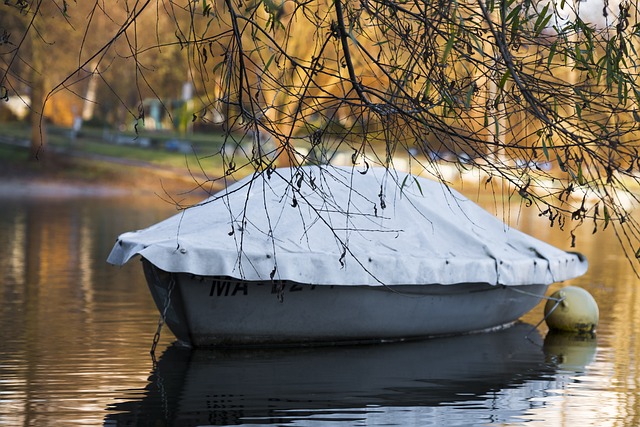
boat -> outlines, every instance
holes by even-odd
[[[514,229],[442,182],[382,168],[324,166],[260,170],[197,204],[146,229],[120,234],[107,261],[120,266],[136,256],[142,257],[143,270],[156,305],[179,342],[189,346],[306,345],[322,343],[350,343],[403,340],[478,332],[508,326],[537,305],[550,284],[579,276],[587,270],[587,261],[582,254],[564,251]]]

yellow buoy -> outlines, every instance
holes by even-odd
[[[573,332],[592,332],[596,329],[599,319],[599,310],[597,304],[591,294],[584,289],[572,286],[568,286],[555,292],[547,302],[544,311],[546,322],[549,328],[553,330],[559,330]]]

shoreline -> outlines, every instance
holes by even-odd
[[[195,177],[187,170],[183,171],[163,168],[155,165],[142,163],[125,165],[119,162],[103,158],[95,159],[88,157],[66,157],[54,156],[45,163],[22,161],[10,161],[0,158],[0,197],[13,199],[24,198],[106,197],[154,195],[177,200],[181,202],[185,199],[198,201],[207,197],[211,194],[202,188],[205,177]],[[218,191],[215,186],[209,182],[210,192]]]
[[[125,188],[103,184],[89,184],[79,183],[62,180],[57,180],[51,181],[40,178],[28,177],[12,177],[0,182],[0,198],[54,198],[77,197],[103,197],[120,196],[132,194],[133,193]]]

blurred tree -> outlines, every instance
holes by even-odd
[[[4,12],[0,17],[0,30],[4,35],[2,45],[3,49],[1,57],[4,62],[4,72],[0,81],[0,91],[6,100],[11,95],[23,96],[27,95],[22,89],[28,88],[28,98],[23,98],[23,102],[30,105],[30,119],[32,126],[32,131],[30,151],[30,158],[37,159],[40,155],[42,150],[46,144],[46,131],[44,127],[44,107],[46,95],[48,91],[47,84],[48,73],[45,73],[46,42],[33,21],[34,14],[30,14],[30,5],[23,2],[5,2]]]
[[[75,119],[91,120],[96,110],[105,116],[113,113],[115,125],[119,121],[135,122],[144,118],[143,100],[147,98],[174,99],[178,97],[183,84],[190,79],[187,62],[174,35],[170,42],[160,41],[158,28],[174,26],[175,22],[171,14],[139,8],[130,9],[126,2],[105,7],[98,2],[72,2],[51,0],[6,1],[0,7],[0,94],[4,100],[11,96],[21,97],[30,106],[32,125],[31,158],[42,158],[46,150],[46,122],[70,127]],[[116,112],[109,111],[109,107],[116,108]],[[99,108],[101,103],[107,110]]]

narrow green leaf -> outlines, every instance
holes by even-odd
[[[465,99],[465,106],[466,108],[470,108],[472,99],[475,92],[475,84],[474,86],[473,84],[468,87]]]
[[[518,35],[518,34],[521,27],[520,20],[520,16],[516,15],[512,22],[511,28],[512,36],[511,34],[512,40]]]
[[[628,98],[628,88],[626,82],[622,80],[620,80],[618,84],[618,98],[619,102],[623,105],[626,105]]]
[[[417,178],[417,177],[414,176],[413,178],[415,183],[416,183],[416,184],[421,195],[424,195],[420,183]]]
[[[443,51],[442,60],[440,62],[445,63],[450,52],[453,47],[454,44],[456,39],[456,34],[452,33],[447,41],[447,42]]]
[[[406,175],[403,180],[400,186],[401,191],[400,194],[402,196],[403,191],[406,184],[407,178],[408,180],[409,175]]]
[[[275,56],[275,53],[271,55],[264,67],[264,68],[265,73],[268,69],[271,63],[272,63]]]
[[[550,47],[547,62],[547,67],[550,67],[551,64],[555,55],[557,48],[557,42],[554,42]]]
[[[431,84],[430,80],[427,80],[425,84],[425,85],[422,97],[422,102],[426,102],[429,101],[430,97],[431,89]]]
[[[541,141],[543,153],[544,154],[547,161],[551,160],[550,159],[550,157],[547,145],[545,141],[545,138],[542,138]]]
[[[552,16],[553,15],[548,13],[550,5],[550,3],[547,3],[542,10],[538,16],[534,25],[534,32],[536,36],[539,36],[546,27],[548,23]]]
[[[207,0],[203,0],[202,9],[203,7],[203,12],[202,12],[204,17],[210,17],[212,10],[212,5],[207,2]]]
[[[507,23],[513,19],[518,18],[521,11],[522,7],[521,5],[517,5],[507,16],[506,21]]]
[[[508,69],[502,77],[499,83],[499,88],[503,90],[506,83],[506,82],[510,76],[511,72],[510,70],[509,71]]]
[[[212,71],[215,75],[215,73],[219,68],[225,64],[225,62],[224,61],[220,61],[213,67]]]
[[[211,24],[213,22],[214,18],[210,18],[207,23],[203,31],[201,36],[203,39],[207,38],[207,34]],[[211,46],[211,43],[210,44]]]
[[[582,167],[582,162],[578,163],[578,168],[577,181],[579,185],[582,185],[586,184],[586,180],[585,180]]]

